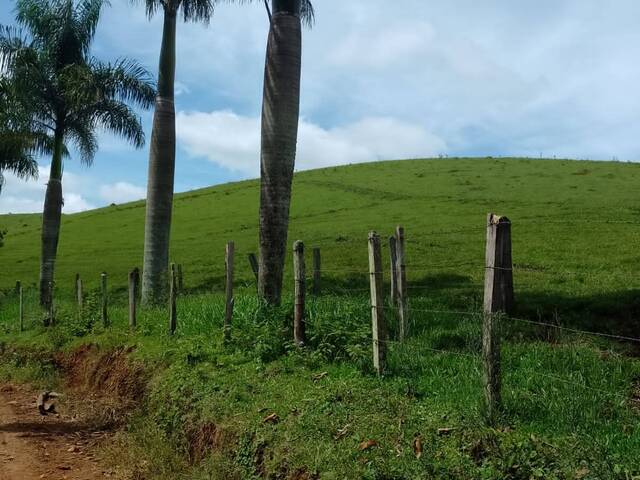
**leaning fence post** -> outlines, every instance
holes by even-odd
[[[321,290],[321,251],[319,247],[315,247],[313,250],[313,295],[319,295]]]
[[[486,256],[484,299],[483,333],[482,344],[484,372],[484,387],[488,421],[493,422],[501,401],[500,319],[501,315],[510,313],[513,303],[513,287],[511,241],[511,224],[508,218],[489,214],[487,221]]]
[[[255,253],[249,253],[248,255],[248,259],[253,273],[255,277],[256,284],[256,288],[258,288],[259,268],[258,260]]]
[[[397,299],[399,322],[399,340],[403,342],[408,333],[407,305],[407,291],[406,276],[405,253],[405,239],[404,228],[401,226],[397,226],[396,231],[396,273]]]
[[[101,283],[102,305],[102,317],[103,325],[106,329],[109,325],[108,312],[108,301],[107,278],[107,273],[102,271],[101,276]]]
[[[184,292],[183,287],[184,289],[182,264],[177,264],[177,280],[178,284],[177,285],[178,292],[181,296]]]
[[[373,354],[373,363],[375,371],[379,375],[383,375],[386,365],[386,347],[387,335],[386,326],[384,320],[384,306],[382,290],[382,285],[383,279],[380,238],[378,234],[373,231],[369,233],[368,241],[369,261],[370,287],[372,326]]]
[[[295,283],[294,288],[295,301],[294,312],[294,340],[297,346],[302,346],[306,343],[305,326],[305,291],[306,289],[305,274],[304,245],[302,241],[296,241],[293,248],[294,256],[293,260],[294,266],[294,279]]]
[[[391,304],[395,306],[398,302],[397,279],[397,244],[395,236],[390,236],[389,239],[390,261],[390,282]]]
[[[77,274],[76,277],[76,286],[75,290],[77,303],[79,310],[82,310],[83,304],[83,289],[82,280],[79,274]]]
[[[172,263],[170,266],[170,281],[169,304],[169,331],[172,336],[175,333],[177,324],[176,295],[177,284],[176,273],[176,269],[175,264]]]
[[[24,314],[23,293],[23,289],[20,281],[16,281],[16,287],[19,299],[19,331],[22,332],[24,331]]]
[[[136,312],[137,304],[137,293],[136,289],[137,285],[136,277],[137,273],[135,268],[129,272],[128,279],[129,321],[129,325],[131,329],[135,328],[137,324]]]
[[[227,243],[225,253],[226,286],[225,291],[225,312],[223,332],[224,341],[227,342],[231,340],[231,329],[234,305],[233,284],[234,280],[234,260],[235,246],[233,241]]]

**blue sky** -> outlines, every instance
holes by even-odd
[[[317,25],[304,33],[303,76],[297,169],[388,159],[448,155],[498,155],[562,157],[637,161],[640,157],[640,3],[635,0],[540,0],[533,2],[458,0],[449,3],[435,0],[316,0]],[[259,121],[265,49],[268,25],[264,8],[259,4],[239,6],[221,2],[210,25],[186,24],[178,25],[177,80],[177,129],[178,135],[176,191],[182,191],[232,180],[256,177],[259,171]],[[93,168],[84,168],[73,158],[65,164],[65,213],[142,198],[145,192],[148,148],[136,151],[114,137],[101,135],[101,148]],[[162,23],[160,17],[148,21],[142,7],[132,7],[127,0],[111,0],[112,6],[104,10],[93,53],[104,61],[126,56],[137,59],[156,75]],[[26,184],[10,176],[0,198],[0,212],[41,211],[48,160],[43,158],[40,180]],[[12,24],[14,0],[1,0],[0,24]],[[142,112],[148,139],[152,112]]]

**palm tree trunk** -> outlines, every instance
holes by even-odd
[[[302,38],[299,10],[300,0],[273,0],[272,18],[267,49],[263,98],[262,124],[261,167],[259,292],[266,302],[273,305],[280,304],[287,239],[292,182],[295,162],[299,115]]]
[[[43,211],[41,241],[40,292],[40,305],[48,311],[52,300],[51,295],[51,286],[54,280],[54,270],[61,223],[61,212],[63,204],[62,187],[62,170],[63,136],[60,132],[56,130],[54,152],[51,163],[49,180],[47,186]],[[45,326],[49,325],[48,320],[45,316]]]
[[[164,13],[164,24],[159,66],[158,87],[158,94],[156,99],[150,147],[147,194],[142,289],[142,302],[147,305],[162,302],[166,297],[168,286],[168,268],[175,167],[175,112],[174,99],[176,28],[176,12],[167,7]]]

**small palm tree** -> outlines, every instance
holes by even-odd
[[[158,303],[165,298],[167,290],[170,236],[174,185],[176,144],[174,95],[176,48],[176,35],[177,19],[180,14],[185,22],[201,21],[208,24],[217,0],[130,0],[134,3],[144,2],[149,19],[162,10],[164,21],[159,63],[158,84],[158,94],[156,98],[149,157],[142,287],[142,301],[146,304]]]
[[[261,149],[261,178],[259,226],[260,256],[258,288],[261,296],[269,304],[280,303],[286,251],[292,183],[295,164],[299,114],[302,44],[302,20],[312,25],[314,17],[313,6],[309,0],[272,0],[271,7],[264,1],[271,20],[266,58],[262,118]]]
[[[76,147],[84,164],[91,165],[98,148],[96,129],[101,128],[124,138],[138,148],[144,146],[144,134],[139,117],[128,104],[150,109],[156,93],[150,74],[135,61],[123,59],[113,64],[100,62],[89,54],[102,8],[108,0],[17,0],[17,21],[26,33],[10,27],[0,29],[0,70],[5,78],[13,87],[19,102],[34,113],[31,121],[48,134],[52,153],[49,179],[46,191],[42,223],[42,252],[40,274],[40,304],[45,307],[50,306],[50,286],[53,281],[63,202],[62,189],[63,159],[67,151],[66,143],[71,142]]]

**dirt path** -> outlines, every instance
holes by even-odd
[[[111,473],[100,468],[93,453],[97,444],[104,439],[106,433],[94,431],[64,410],[67,404],[63,402],[59,408],[61,413],[57,415],[40,416],[36,407],[36,393],[23,387],[5,386],[0,385],[0,480],[66,479],[73,480],[91,480],[110,477]]]

